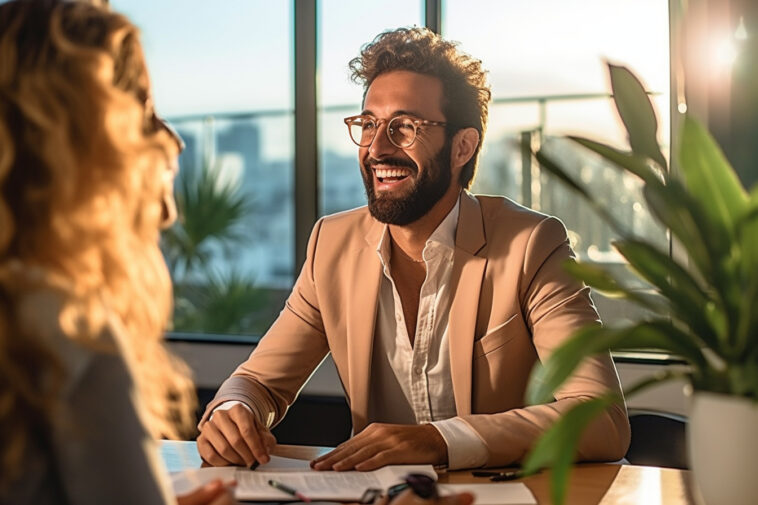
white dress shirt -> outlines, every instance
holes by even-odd
[[[411,347],[401,301],[391,274],[391,238],[387,226],[376,249],[383,267],[383,273],[378,300],[376,328],[371,366],[371,378],[368,417],[369,421],[402,424],[416,424],[431,423],[439,430],[448,447],[448,468],[453,469],[483,466],[487,458],[486,446],[470,425],[456,416],[449,356],[449,344],[448,324],[452,296],[450,279],[453,265],[455,236],[459,211],[459,202],[454,207],[428,239],[422,253],[426,269],[426,277],[421,287],[415,336]]]

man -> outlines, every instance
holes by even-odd
[[[350,405],[355,436],[312,463],[317,470],[369,470],[388,464],[428,463],[456,468],[505,465],[521,461],[538,436],[565,411],[578,402],[610,390],[620,392],[618,379],[609,355],[590,359],[548,405],[524,406],[524,392],[532,365],[547,356],[576,329],[598,319],[587,288],[571,279],[561,267],[572,254],[563,225],[557,219],[531,211],[504,198],[475,196],[469,194],[485,129],[490,92],[480,62],[458,51],[455,46],[422,27],[380,34],[350,65],[355,80],[365,84],[363,112],[346,120],[352,140],[359,146],[359,159],[369,206],[326,217],[316,223],[309,243],[306,262],[281,315],[251,355],[222,386],[200,422],[199,452],[212,465],[265,463],[275,441],[268,429],[280,420],[315,367],[331,352]],[[579,457],[588,460],[614,460],[623,457],[630,440],[625,408],[613,407],[600,418],[580,443]]]

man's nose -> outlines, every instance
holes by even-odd
[[[399,149],[390,141],[386,124],[383,123],[378,129],[377,132],[368,149],[371,156],[376,159],[379,159],[393,153]]]

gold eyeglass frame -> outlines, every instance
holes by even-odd
[[[395,116],[389,119],[380,119],[370,115],[357,115],[344,118],[344,122],[348,128],[348,132],[351,139],[354,143],[360,147],[368,147],[374,142],[376,135],[380,130],[381,121],[386,123],[385,133],[390,142],[396,147],[400,149],[406,149],[412,146],[415,142],[418,136],[418,129],[422,126],[447,126],[448,122],[435,121],[416,118],[408,115],[401,115]],[[414,130],[413,140],[408,145],[400,145],[393,140],[391,133],[392,124],[398,120],[406,120],[410,120]],[[360,125],[356,122],[363,119],[371,120],[376,123],[376,130],[368,143],[362,144],[354,138],[351,129],[351,125]]]

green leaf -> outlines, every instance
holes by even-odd
[[[741,248],[742,260],[742,267],[743,275],[751,277],[758,276],[758,186],[756,186],[745,213],[738,221],[735,228],[738,242]]]
[[[624,286],[604,267],[596,264],[580,262],[571,259],[564,262],[564,269],[572,275],[592,287],[605,296],[623,298],[631,301],[643,307],[656,313],[668,314],[668,303],[662,304],[660,299],[654,300],[639,290],[630,288]]]
[[[667,166],[666,160],[660,150],[657,138],[657,119],[651,102],[642,84],[631,71],[624,67],[609,64],[609,68],[614,100],[618,111],[628,133],[630,145],[634,153],[647,157],[658,163],[661,169],[665,170]]]
[[[680,149],[679,165],[687,187],[695,199],[702,203],[713,222],[731,232],[739,217],[745,213],[748,202],[747,194],[730,164],[710,134],[694,119],[685,117]]]
[[[654,217],[670,230],[686,249],[688,255],[700,273],[708,283],[718,285],[722,278],[720,267],[729,251],[730,238],[723,228],[713,225],[703,209],[701,204],[692,198],[680,181],[675,178],[670,178],[665,186],[660,184],[646,184],[642,191],[647,204]]]
[[[655,170],[646,162],[647,158],[631,153],[626,153],[604,144],[580,137],[568,136],[569,139],[593,151],[612,163],[626,170],[647,182],[654,181],[660,181],[663,177],[661,172]]]
[[[267,295],[265,290],[256,286],[252,281],[236,271],[232,271],[224,276],[209,273],[207,282],[195,288],[180,285],[177,290],[176,329],[180,331],[197,331],[213,333],[250,333],[253,327],[252,320],[255,314],[255,308],[265,304]]]
[[[669,300],[679,319],[685,322],[708,346],[716,349],[720,349],[719,334],[705,315],[706,307],[710,301],[708,296],[686,270],[677,263],[666,253],[660,251],[646,242],[638,240],[621,240],[613,244],[620,253],[638,273],[652,284]],[[726,341],[726,335],[721,334],[721,339]]]
[[[556,177],[573,190],[580,194],[583,198],[604,221],[606,221],[617,234],[623,237],[630,236],[625,227],[612,215],[610,211],[596,200],[584,186],[575,180],[564,168],[541,149],[534,154],[542,167]]]
[[[613,296],[624,295],[627,290],[620,284],[618,280],[607,271],[604,267],[594,264],[577,261],[573,259],[569,259],[563,265],[564,269],[575,277],[579,279],[606,295]]]
[[[698,339],[675,326],[668,320],[659,319],[636,324],[632,326],[615,329],[595,326],[589,326],[581,329],[556,349],[546,362],[534,367],[526,393],[526,399],[529,404],[542,404],[552,401],[554,392],[570,377],[587,357],[612,349],[621,350],[647,348],[663,350],[681,356],[689,361],[697,370],[707,370],[708,364],[698,344]]]
[[[650,387],[664,383],[673,380],[680,380],[689,381],[691,373],[678,370],[661,370],[653,374],[624,389],[624,393],[627,398],[642,391]]]
[[[539,439],[526,458],[523,467],[524,474],[534,474],[542,468],[551,467],[551,500],[556,505],[564,504],[566,490],[573,460],[574,460],[578,443],[583,433],[591,421],[613,404],[621,402],[620,398],[615,395],[606,395],[582,401],[563,414]]]
[[[621,399],[615,395],[610,394],[579,403],[567,412],[547,431],[540,437],[525,459],[523,470],[526,475],[534,474],[542,468],[551,467],[551,498],[553,503],[558,504],[564,503],[568,480],[579,440],[591,421],[614,403],[621,403]],[[687,372],[667,370],[655,374],[642,380],[625,390],[625,394],[629,396],[655,385],[672,380],[686,380],[690,377]]]
[[[740,271],[740,277],[743,281],[743,294],[738,312],[738,320],[735,332],[735,346],[738,353],[742,354],[750,349],[752,340],[752,347],[758,351],[758,345],[754,344],[758,336],[758,310],[755,310],[755,303],[758,298],[758,185],[751,200],[751,206],[746,216],[737,224],[737,239],[740,249],[741,260]]]

